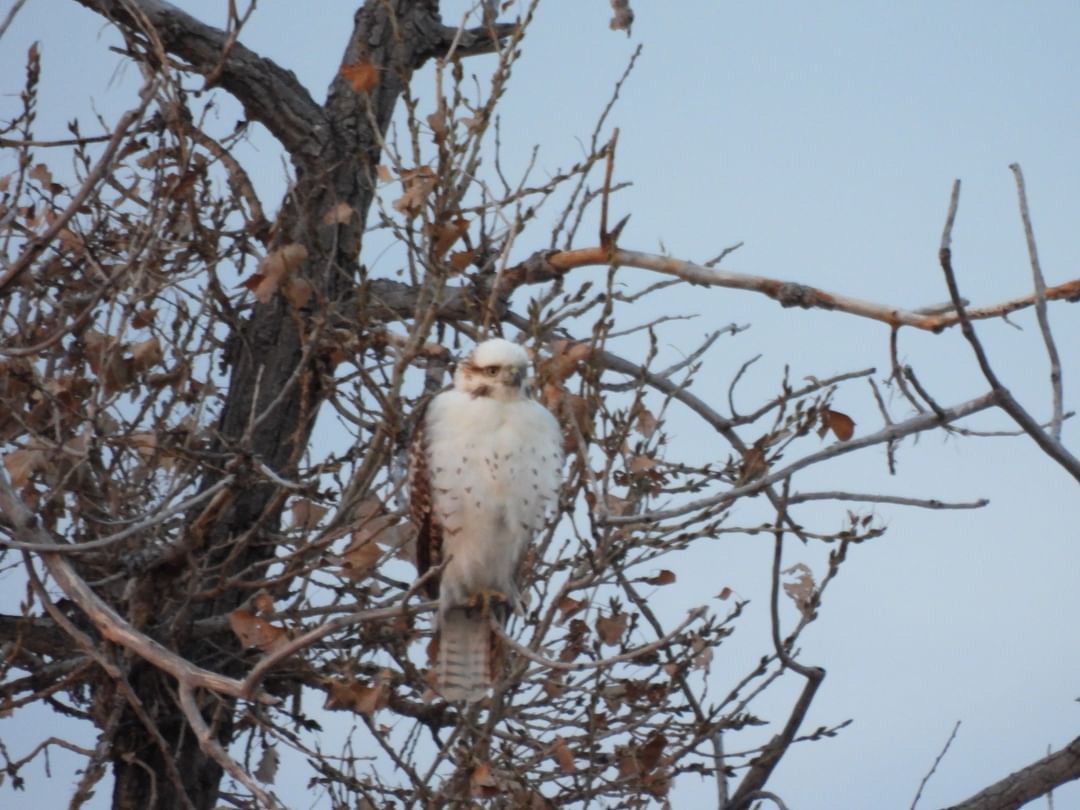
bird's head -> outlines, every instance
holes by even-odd
[[[529,358],[524,348],[505,339],[496,338],[479,343],[471,353],[457,368],[454,378],[454,385],[456,389],[470,394],[474,397],[489,397],[506,401],[518,399],[524,396]]]

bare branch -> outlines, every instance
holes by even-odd
[[[1062,384],[1061,365],[1057,348],[1049,325],[1046,302],[1046,286],[1040,264],[1029,211],[1023,175],[1019,164],[1014,163],[1009,166],[1015,177],[1021,214],[1033,277],[1036,316],[1049,359],[1053,414],[1051,419],[1050,434],[1053,439],[1060,443],[1063,414]]]
[[[921,781],[915,796],[911,805],[910,810],[915,810],[924,789],[926,785],[937,769],[955,738],[961,723],[958,719],[954,726],[942,749],[937,756],[928,772]]]
[[[1080,736],[1063,748],[1013,773],[962,802],[951,806],[946,810],[1013,810],[1041,796],[1047,795],[1055,788],[1080,778]]]

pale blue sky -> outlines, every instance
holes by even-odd
[[[542,173],[573,163],[634,46],[645,50],[609,123],[621,127],[617,175],[635,183],[613,203],[618,215],[632,213],[623,246],[703,261],[736,241],[746,242],[724,265],[907,308],[947,299],[935,256],[951,183],[958,176],[965,183],[953,242],[955,264],[966,296],[979,305],[1028,293],[1030,276],[1009,163],[1023,165],[1044,272],[1051,285],[1077,276],[1080,242],[1080,6],[1074,2],[750,3],[637,1],[633,37],[609,31],[607,0],[546,0],[501,109],[506,162],[522,167],[538,142]],[[954,746],[925,791],[921,808],[953,803],[1075,737],[1079,726],[1078,486],[1026,441],[930,438],[904,446],[898,476],[889,480],[880,451],[823,467],[814,475],[820,486],[963,500],[989,496],[992,506],[980,512],[924,513],[883,506],[887,537],[857,548],[803,644],[804,659],[829,671],[806,728],[855,718],[837,739],[803,746],[784,761],[770,786],[796,810],[906,807],[956,719],[964,721]],[[788,311],[748,293],[690,288],[664,297],[664,309],[701,315],[661,333],[669,359],[715,327],[737,320],[753,329],[720,343],[696,393],[724,404],[730,373],[755,354],[764,354],[740,390],[745,405],[772,394],[786,362],[794,378],[888,365],[886,327],[843,315]],[[138,73],[105,48],[115,40],[98,18],[66,0],[30,0],[0,44],[0,93],[18,94],[29,42],[44,42],[38,137],[63,137],[65,121],[79,114],[90,133],[89,100],[109,118],[131,105]],[[719,686],[741,675],[765,646],[767,544],[754,537],[723,542],[681,566],[679,593],[657,593],[674,617],[687,609],[679,594],[732,588],[755,599],[742,628],[719,652],[712,672]],[[356,3],[327,0],[313,3],[264,2],[242,40],[290,69],[321,99],[338,62]],[[1050,413],[1046,362],[1030,313],[1013,318],[1023,331],[998,323],[979,326],[1000,372],[1039,419]],[[952,403],[985,390],[960,335],[904,334],[901,351],[941,402]],[[24,795],[0,785],[0,807],[52,807],[68,795],[71,778],[57,753],[51,781],[34,765]],[[258,127],[245,157],[269,211],[274,211],[285,180],[280,151]],[[1080,406],[1080,334],[1075,307],[1059,304],[1050,310],[1063,355],[1067,405]],[[55,720],[42,711],[0,721],[0,736],[17,755]],[[851,387],[836,401],[867,433],[881,424],[866,387]],[[713,440],[688,421],[673,439],[706,456]],[[224,21],[223,0],[177,3],[211,24]],[[708,807],[691,777],[683,777],[676,807]],[[823,572],[824,552],[791,548],[789,558]],[[799,514],[838,527],[844,511],[822,507]],[[309,807],[300,784],[280,792],[297,807]],[[1059,792],[1057,807],[1080,805],[1080,788]],[[1068,424],[1065,439],[1076,452],[1079,428]],[[448,22],[467,4],[446,3]],[[417,76],[417,92],[427,93],[430,75]],[[6,117],[15,100],[0,97],[0,113]],[[221,121],[232,123],[237,112],[225,106]],[[1005,428],[995,416],[977,424]],[[520,258],[541,245],[520,245]],[[92,807],[107,807],[107,789]]]

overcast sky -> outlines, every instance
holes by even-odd
[[[893,3],[637,2],[633,37],[609,31],[607,0],[546,0],[501,109],[506,158],[523,166],[536,142],[542,174],[573,163],[635,46],[644,51],[609,123],[620,128],[617,175],[635,184],[616,199],[617,216],[632,212],[622,246],[704,262],[735,241],[746,243],[724,266],[903,307],[930,305],[948,298],[935,257],[952,181],[963,180],[953,259],[966,297],[982,305],[1029,293],[1030,273],[1009,163],[1023,165],[1046,282],[1056,284],[1080,275],[1080,5],[1073,1],[1020,3],[998,0]],[[770,785],[795,810],[907,807],[956,720],[963,721],[955,743],[925,791],[921,808],[953,803],[1074,738],[1080,725],[1079,497],[1076,482],[1023,439],[971,440],[930,436],[903,448],[898,475],[890,480],[880,451],[818,470],[817,485],[955,500],[992,499],[984,511],[922,513],[890,506],[877,509],[890,528],[885,538],[858,547],[803,642],[803,660],[829,670],[806,728],[855,719],[836,739],[805,745],[787,757]],[[673,359],[710,330],[734,321],[753,328],[718,344],[710,373],[694,388],[700,397],[725,403],[731,372],[760,353],[743,390],[748,405],[774,392],[785,363],[795,380],[873,366],[888,373],[888,328],[846,315],[788,311],[748,293],[690,288],[667,296],[665,308],[700,315],[661,333],[665,355]],[[16,108],[29,43],[42,41],[43,69],[37,137],[64,137],[66,120],[80,115],[89,134],[94,108],[110,120],[132,104],[138,73],[106,48],[117,40],[100,19],[67,0],[29,0],[0,44],[0,116]],[[303,3],[264,0],[241,41],[295,72],[319,100],[336,70],[356,3],[332,0]],[[761,537],[728,540],[680,568],[680,593],[658,593],[676,616],[690,606],[678,601],[681,592],[731,589],[757,597],[767,582],[770,547]],[[1032,315],[979,327],[999,371],[1038,419],[1049,416],[1048,370]],[[959,334],[902,333],[901,352],[941,403],[956,403],[986,390]],[[0,807],[54,807],[70,795],[72,758],[56,753],[50,781],[40,761],[26,770],[27,793],[0,786]],[[766,600],[756,599],[739,634],[717,654],[713,673],[721,684],[763,652]],[[257,127],[244,154],[268,211],[274,211],[286,180],[280,150]],[[1063,355],[1067,405],[1080,406],[1080,328],[1075,307],[1057,303],[1050,312]],[[16,757],[61,723],[46,711],[30,710],[0,721],[0,737]],[[880,427],[880,416],[866,386],[845,390],[836,404],[867,433]],[[213,25],[225,22],[225,0],[177,3]],[[824,572],[824,551],[791,549],[788,558]],[[677,807],[693,807],[696,783],[691,775],[679,784]],[[301,783],[279,791],[296,808],[312,805]],[[842,508],[800,513],[839,529]],[[1080,806],[1080,788],[1059,791],[1058,808]],[[694,443],[697,427],[670,425],[675,441]],[[0,583],[1,608],[12,610],[20,597]],[[1077,452],[1078,428],[1070,421],[1064,439]],[[104,784],[92,807],[106,807],[111,787]],[[453,1],[444,16],[451,22],[466,4]],[[1008,428],[996,414],[976,426]],[[12,155],[0,153],[0,174],[10,170]],[[520,245],[521,258],[542,245]],[[222,121],[238,115],[225,104]]]

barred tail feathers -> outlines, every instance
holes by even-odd
[[[491,685],[491,650],[492,632],[489,618],[477,611],[457,606],[446,610],[440,615],[439,624],[440,639],[437,663],[437,689],[446,700],[475,702],[482,699]]]

